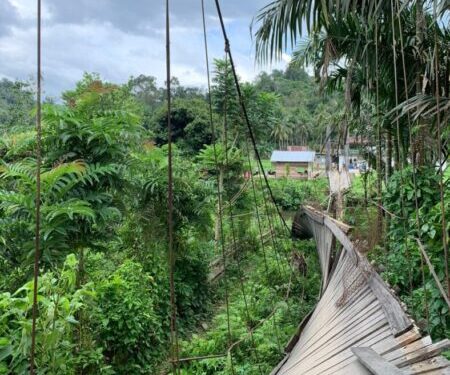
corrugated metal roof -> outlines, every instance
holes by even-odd
[[[273,152],[271,158],[271,162],[313,162],[315,158],[315,151],[281,151],[277,150]]]

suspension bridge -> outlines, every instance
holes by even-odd
[[[273,370],[271,375],[362,374],[386,375],[405,374],[450,374],[450,362],[441,355],[442,351],[450,347],[449,339],[433,343],[429,336],[422,336],[417,326],[407,314],[403,305],[370,264],[365,255],[360,253],[351,238],[351,227],[310,206],[304,206],[299,209],[293,222],[292,235],[302,239],[315,238],[322,276],[321,295],[316,307],[300,322],[297,331],[285,348],[285,357]],[[179,363],[176,340],[176,315],[173,270],[174,257],[173,242],[173,195],[170,108],[170,64],[169,13],[167,0],[167,79],[169,167],[168,172],[168,216],[170,267],[170,287],[172,312],[171,316],[172,364]],[[259,164],[260,182],[264,179],[270,200],[274,201],[264,170],[242,96],[218,0],[215,0],[225,43],[225,52],[230,64],[241,108],[243,121],[248,127],[248,137],[252,143],[254,155]],[[36,239],[31,353],[30,358],[30,373],[35,374],[34,356],[37,312],[37,291],[40,249],[39,245],[40,227],[40,211],[37,203],[36,216]],[[38,61],[37,80],[38,84],[37,133],[38,160],[37,165],[38,184],[36,203],[40,202],[39,182],[41,159],[40,141],[41,137],[40,114],[41,73],[40,56],[41,5],[38,0]],[[213,281],[224,272],[225,268],[218,257],[210,277]],[[341,179],[339,175],[330,180],[331,191],[340,192]],[[266,241],[267,233],[261,233],[262,242]],[[220,190],[218,196],[219,206],[222,198]],[[208,88],[210,86],[208,67]],[[275,234],[271,229],[269,236]],[[179,372],[175,365],[175,373]]]
[[[352,228],[309,206],[304,206],[297,212],[293,225],[293,235],[302,239],[315,238],[322,272],[322,288],[321,297],[314,310],[300,323],[297,334],[291,339],[286,348],[287,353],[284,359],[270,375],[319,374],[373,374],[377,375],[426,374],[450,374],[450,362],[438,354],[450,346],[448,339],[433,344],[429,336],[422,337],[419,330],[394,294],[372,267],[365,256],[360,254],[349,237]],[[335,245],[342,250],[333,251]]]

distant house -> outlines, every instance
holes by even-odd
[[[273,167],[274,167],[277,177],[303,178],[307,179],[311,177],[314,167],[315,155],[315,151],[279,151],[277,150],[272,152],[271,161]]]

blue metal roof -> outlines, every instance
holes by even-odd
[[[271,162],[314,162],[315,156],[315,151],[281,151],[277,150],[273,152],[271,158]]]

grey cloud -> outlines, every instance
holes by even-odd
[[[3,0],[1,1],[0,2],[0,37],[6,34],[10,31],[11,26],[17,23],[18,17],[18,15],[15,9],[8,0]]]
[[[164,20],[165,0],[84,0],[72,1],[48,0],[47,4],[52,16],[52,22],[59,23],[72,23],[107,22],[126,32],[135,32],[164,27]],[[201,15],[200,0],[173,0],[170,7],[174,25],[189,26],[196,25],[200,27],[200,19]],[[242,18],[250,20],[257,11],[269,2],[269,0],[222,0],[223,16],[229,18]],[[207,16],[216,16],[216,11],[214,0],[205,0]]]
[[[115,82],[125,82],[130,75],[146,74],[155,76],[161,85],[165,80],[164,22],[164,0],[45,0],[45,17],[43,23],[43,65],[45,95],[57,97],[63,91],[69,89],[81,78],[84,71],[100,73],[104,79]],[[206,82],[200,7],[200,0],[172,0],[172,72],[184,85],[205,86]],[[35,75],[35,21],[33,11],[24,14],[22,6],[19,19],[9,33],[0,35],[0,77],[26,79]],[[257,11],[271,0],[222,0],[224,17],[228,20],[228,31],[239,74],[246,80],[252,79],[259,70],[254,64],[248,25]],[[224,56],[223,40],[215,16],[214,0],[206,0],[208,15],[208,36],[211,59]],[[7,10],[15,18],[14,9],[4,7],[5,0],[0,0],[0,20]],[[35,0],[25,0],[32,4]]]

